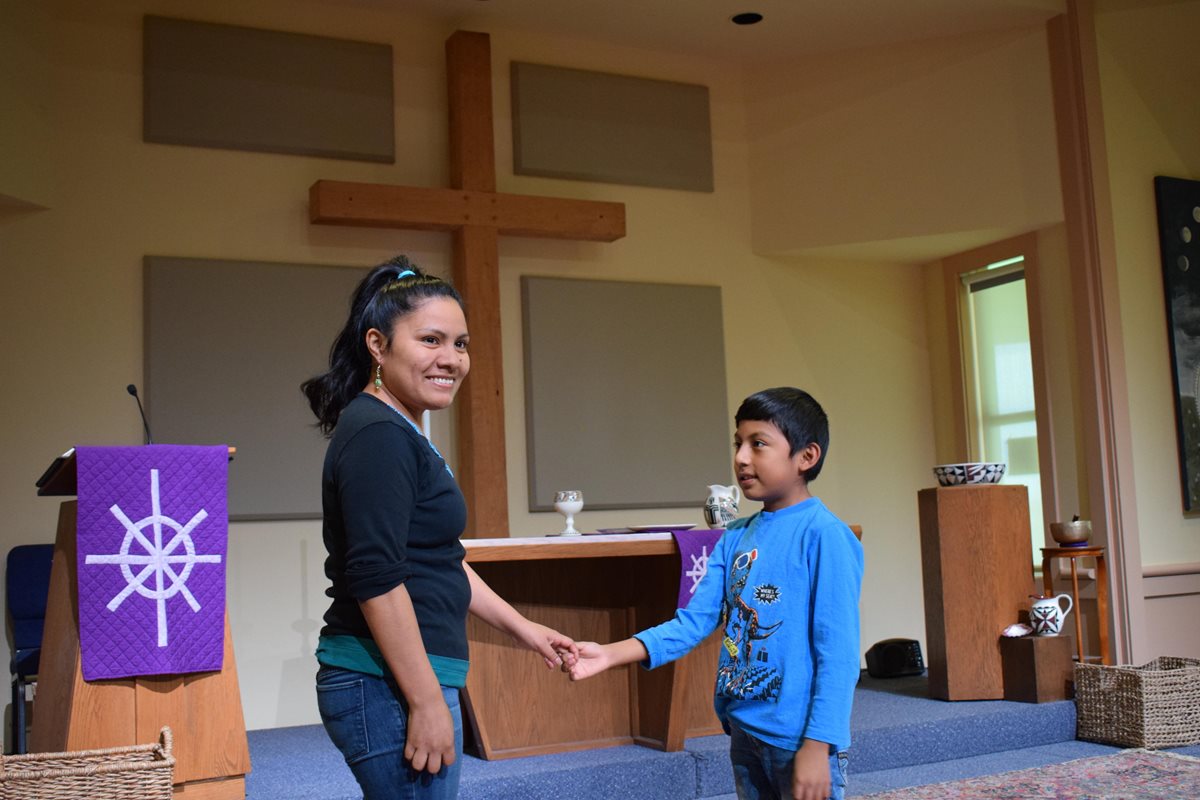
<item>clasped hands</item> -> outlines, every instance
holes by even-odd
[[[585,642],[577,642],[562,637],[570,644],[554,645],[556,660],[543,657],[545,662],[550,669],[556,666],[573,681],[579,681],[593,676],[615,665],[613,658],[609,651],[610,645],[604,645],[589,641]]]
[[[568,674],[572,681],[580,681],[598,674],[617,664],[612,650],[614,645],[604,645],[589,641],[587,642],[576,642],[576,649],[575,656],[569,664],[565,658],[560,670]]]

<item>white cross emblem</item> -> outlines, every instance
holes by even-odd
[[[700,582],[706,574],[708,565],[709,555],[706,544],[701,549],[700,556],[691,555],[692,567],[683,574],[692,578],[692,583],[689,589],[689,594],[694,594]]]
[[[131,521],[116,503],[109,510],[127,530],[118,554],[106,555],[86,555],[85,564],[119,564],[127,586],[105,606],[113,613],[135,591],[144,597],[155,600],[157,605],[157,644],[160,648],[168,645],[166,600],[177,594],[182,594],[194,612],[200,612],[201,606],[185,585],[194,565],[198,563],[220,563],[221,555],[197,555],[191,533],[208,515],[202,508],[184,526],[161,512],[158,469],[150,470],[152,514],[136,522]],[[164,546],[163,526],[176,532]],[[130,554],[131,544],[136,541],[145,554]],[[141,531],[152,526],[153,542]],[[143,567],[134,575],[131,564]],[[186,554],[174,554],[181,544]],[[153,590],[145,585],[153,575]],[[174,565],[183,564],[183,569],[177,572]],[[171,583],[164,587],[164,576]]]

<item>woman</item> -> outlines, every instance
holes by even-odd
[[[330,438],[322,475],[323,529],[330,602],[318,647],[317,703],[327,732],[349,764],[367,800],[378,798],[453,798],[457,792],[463,734],[458,690],[465,685],[468,659],[466,616],[469,611],[543,657],[549,668],[573,662],[578,650],[570,638],[527,619],[491,590],[465,562],[460,536],[466,523],[466,504],[447,465],[416,424],[424,411],[448,407],[469,370],[468,333],[461,297],[449,283],[423,273],[401,256],[373,270],[357,287],[348,320],[331,348],[329,371],[302,384],[322,431]]]

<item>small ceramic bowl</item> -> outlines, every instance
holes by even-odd
[[[933,471],[940,486],[947,487],[966,485],[993,484],[999,483],[1006,471],[1006,464],[995,462],[968,462],[970,463],[949,464],[934,466]]]
[[[1081,546],[1087,543],[1091,533],[1091,523],[1087,520],[1077,520],[1069,522],[1050,522],[1050,532],[1053,539],[1062,546]]]

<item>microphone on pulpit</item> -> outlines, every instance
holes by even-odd
[[[144,412],[138,393],[137,388],[134,384],[128,384],[127,391],[136,401],[143,424],[144,428],[145,439],[144,444],[148,445],[153,444],[147,419]]]

